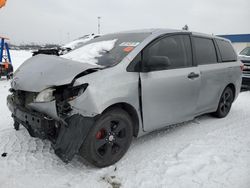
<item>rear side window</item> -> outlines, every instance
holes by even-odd
[[[217,63],[217,56],[213,40],[211,39],[197,37],[193,37],[193,39],[195,47],[196,58],[198,65],[210,64]]]
[[[147,62],[150,58],[155,56],[159,57],[165,57],[169,59],[170,65],[165,67],[161,68],[162,70],[167,69],[171,69],[188,67],[192,66],[192,55],[190,37],[187,35],[172,35],[174,36],[169,36],[161,39],[146,48],[143,53],[143,58],[145,61],[146,66],[147,66]],[[156,67],[156,68],[152,70],[161,70]]]
[[[221,54],[222,62],[226,62],[235,61],[237,60],[237,57],[233,48],[231,44],[230,43],[230,42],[218,39],[216,39],[216,42],[219,48],[220,54]]]

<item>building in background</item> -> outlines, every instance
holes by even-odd
[[[235,49],[238,53],[244,49],[244,48],[248,46],[250,47],[250,34],[233,34],[231,35],[218,35],[221,37],[229,39],[233,44],[233,45]]]

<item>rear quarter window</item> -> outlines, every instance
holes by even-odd
[[[218,46],[221,56],[222,62],[224,62],[237,61],[237,56],[230,42],[224,40],[218,39],[216,39],[216,42]]]

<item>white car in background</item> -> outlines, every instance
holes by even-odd
[[[87,42],[95,38],[97,38],[101,35],[92,34],[90,35],[86,35],[75,40],[62,46],[61,48],[63,49],[67,49],[72,50],[77,48],[81,46]]]
[[[101,35],[91,34],[90,35],[86,35],[75,40],[62,46],[60,46],[49,48],[44,47],[34,51],[32,53],[33,56],[40,54],[53,55],[60,56],[65,54],[74,49],[78,48],[87,42],[88,42],[93,39],[97,38]]]

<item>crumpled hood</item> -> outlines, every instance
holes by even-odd
[[[75,77],[79,74],[89,69],[96,68],[100,67],[97,65],[90,65],[92,64],[78,62],[62,58],[57,56],[45,55],[38,55],[31,58],[26,61],[15,71],[13,79],[11,83],[12,88],[16,90],[21,90],[35,92],[39,92],[45,89],[53,86],[57,86],[61,85],[70,84]]]

